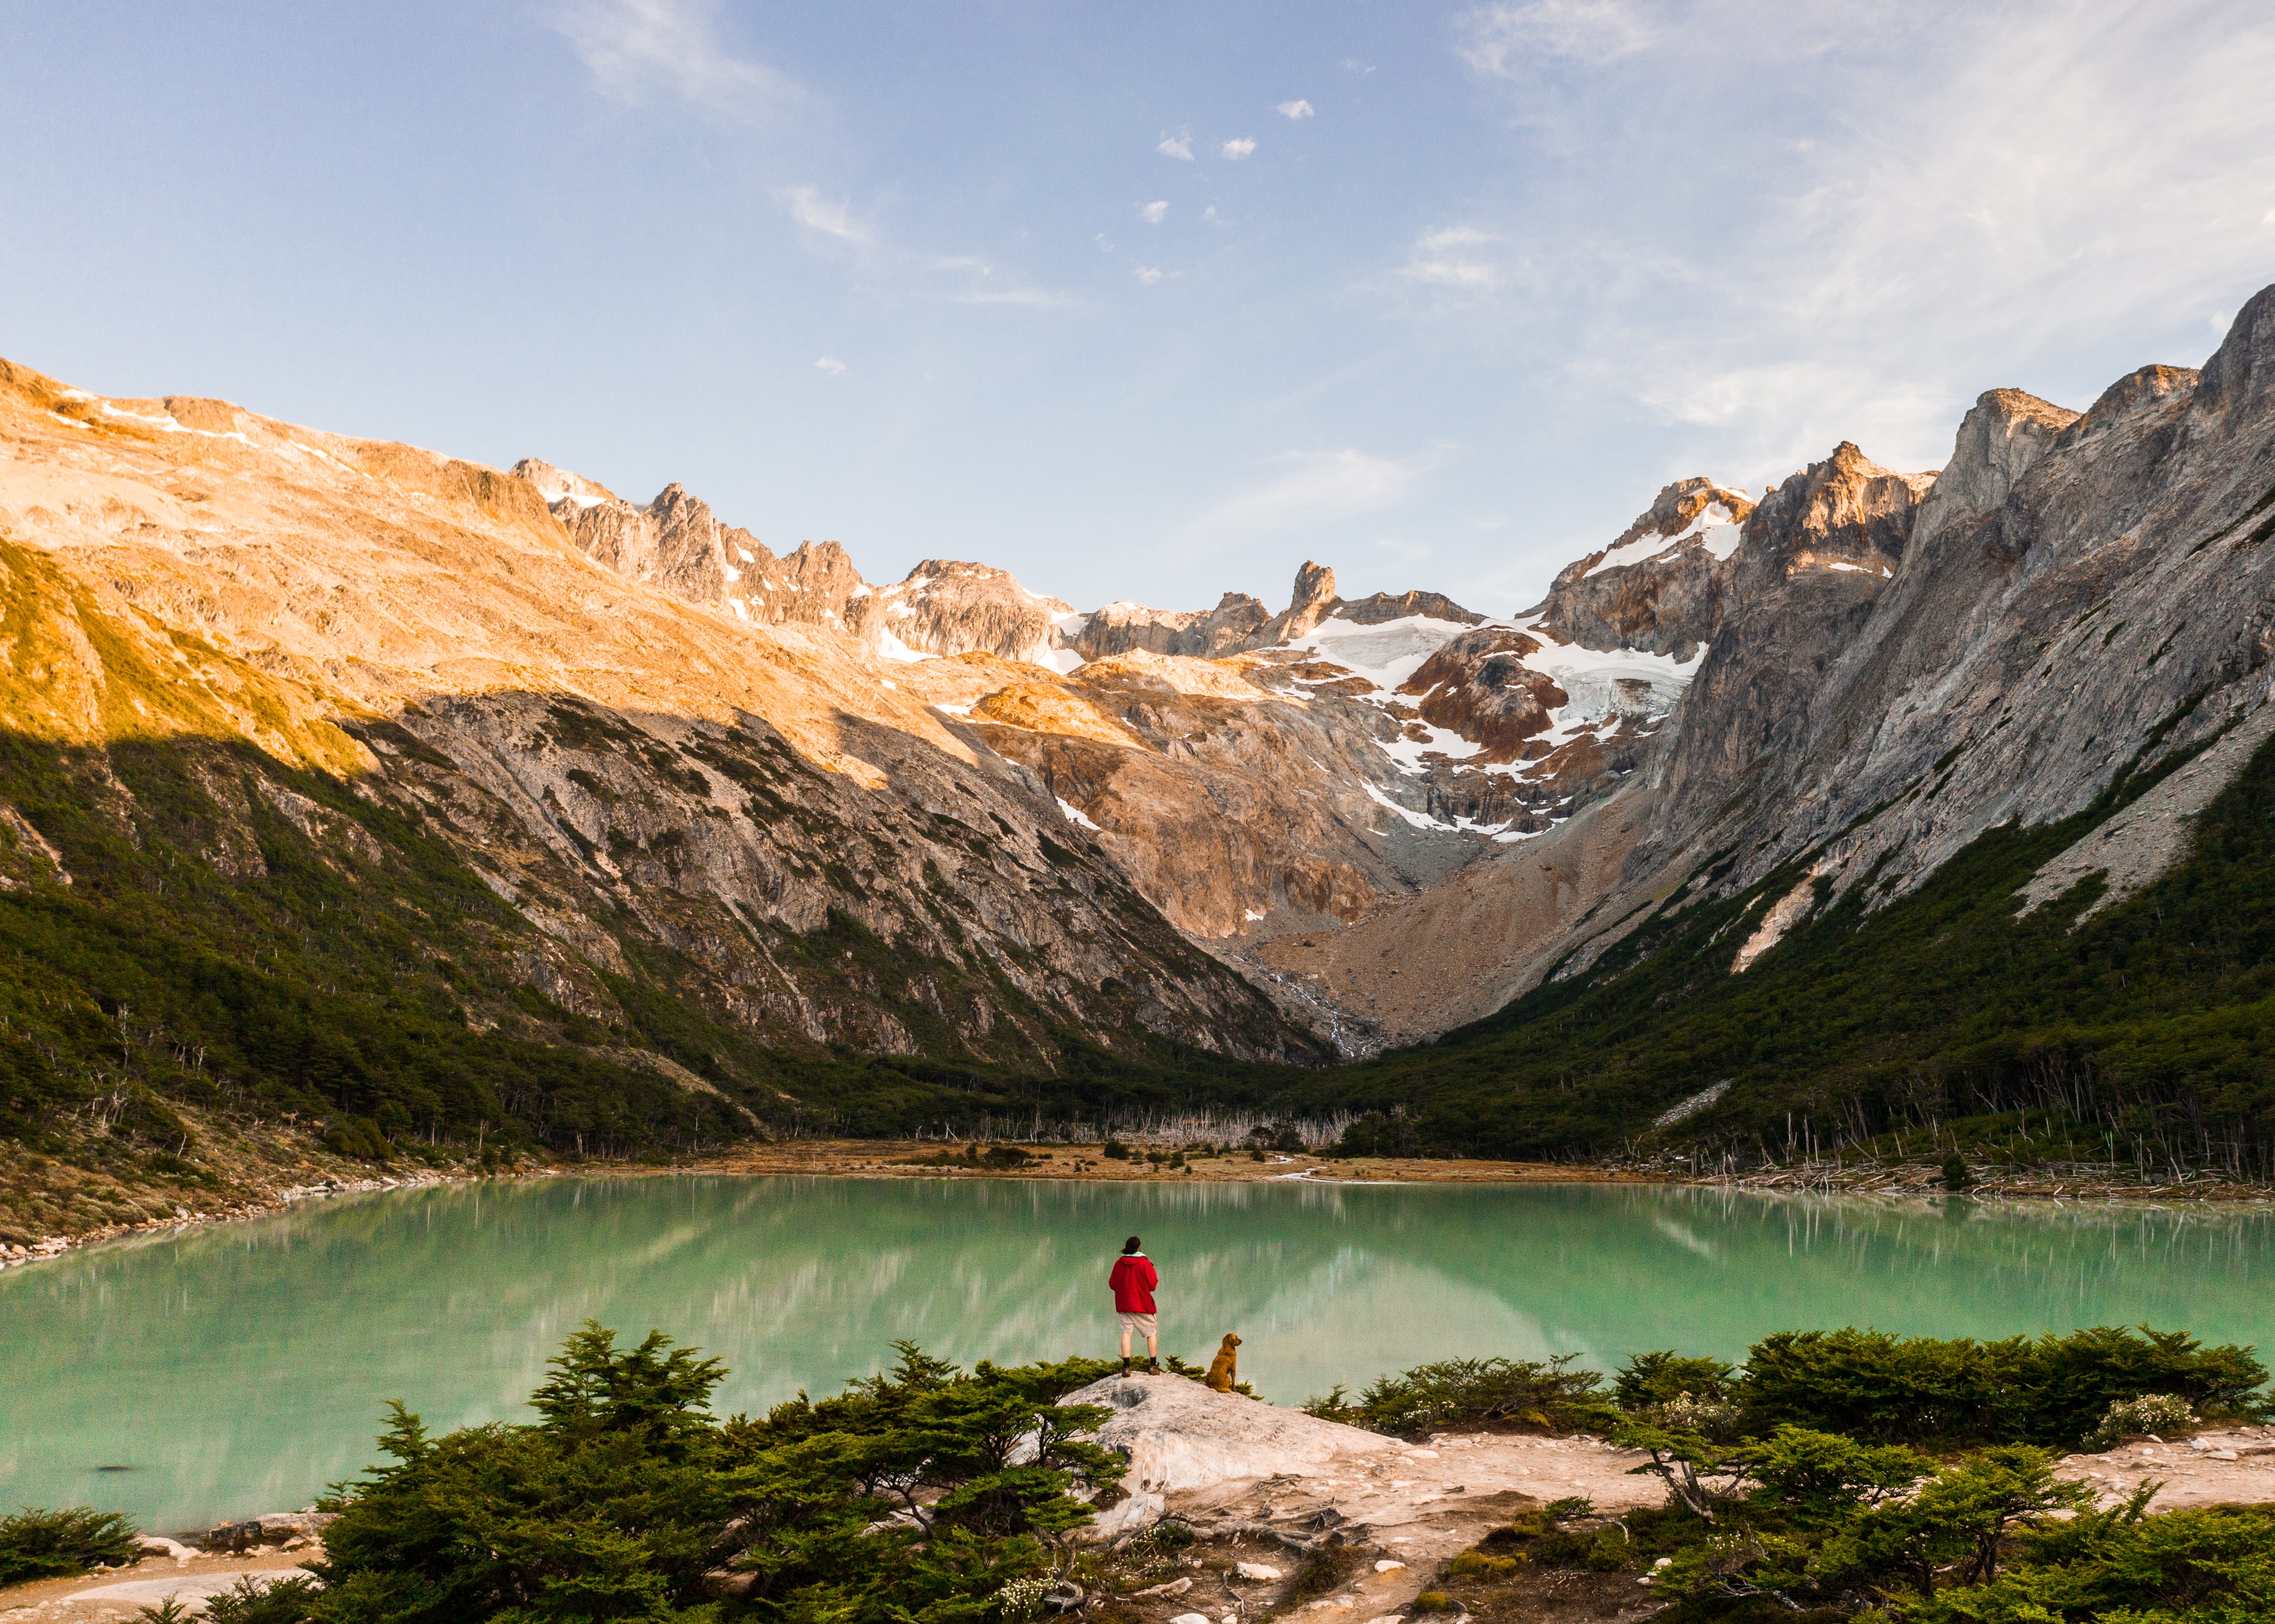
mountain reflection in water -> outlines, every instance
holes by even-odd
[[[1662,1346],[1734,1357],[1767,1331],[1853,1324],[1910,1333],[1986,1336],[2138,1321],[2275,1348],[2275,1214],[2268,1208],[2007,1205],[1782,1197],[1647,1186],[1457,1187],[657,1177],[544,1180],[344,1197],[268,1220],[88,1251],[0,1276],[0,1505],[93,1503],[164,1531],[299,1505],[369,1462],[382,1401],[400,1397],[435,1429],[517,1416],[563,1335],[590,1317],[635,1340],[654,1326],[728,1363],[722,1411],[758,1410],[804,1389],[819,1395],[890,1363],[896,1338],[963,1363],[1110,1353],[1115,1339],[1104,1273],[1125,1235],[1138,1232],[1162,1273],[1163,1350],[1201,1360],[1228,1329],[1242,1334],[1242,1375],[1280,1403],[1448,1356],[1576,1354],[1599,1369]]]

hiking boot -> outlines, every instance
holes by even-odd
[[[1149,1356],[1145,1363],[1145,1369],[1150,1373],[1160,1373],[1161,1367],[1157,1358]]]
[[[1121,1375],[1125,1378],[1130,1373],[1131,1359],[1125,1356],[1121,1362]]]

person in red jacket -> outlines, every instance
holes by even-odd
[[[1146,1349],[1146,1369],[1159,1372],[1157,1352],[1158,1325],[1153,1291],[1159,1281],[1153,1265],[1141,1251],[1139,1236],[1130,1236],[1111,1271],[1108,1279],[1121,1329],[1122,1373],[1126,1376],[1130,1370],[1133,1332],[1143,1334]]]

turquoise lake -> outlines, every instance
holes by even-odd
[[[819,1394],[890,1363],[896,1338],[964,1363],[1113,1352],[1115,1333],[1104,1275],[1124,1235],[1138,1232],[1160,1273],[1164,1351],[1203,1359],[1227,1329],[1243,1335],[1242,1375],[1281,1403],[1447,1356],[1577,1354],[1598,1368],[1665,1346],[1732,1357],[1770,1330],[1858,1324],[1914,1333],[1988,1336],[2140,1321],[2275,1350],[2275,1208],[2164,1209],[1773,1197],[1647,1185],[1465,1187],[661,1177],[548,1180],[433,1189],[317,1202],[274,1218],[103,1248],[0,1273],[0,1506],[85,1504],[129,1512],[153,1530],[200,1529],[223,1517],[296,1507],[370,1462],[382,1401],[399,1397],[435,1428],[518,1416],[562,1336],[590,1317],[636,1339],[655,1326],[727,1362],[722,1411],[754,1410],[805,1389]]]

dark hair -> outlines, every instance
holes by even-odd
[[[1140,1241],[1138,1236],[1133,1235],[1127,1240],[1122,1250],[1124,1255],[1135,1254],[1140,1250]]]

